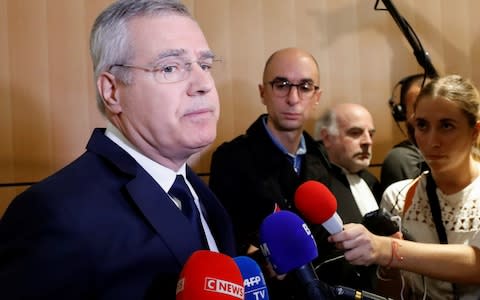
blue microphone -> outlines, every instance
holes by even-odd
[[[306,224],[299,216],[292,212],[288,211],[279,211],[268,216],[262,223],[260,229],[260,247],[263,254],[270,263],[277,274],[283,274],[293,272],[305,290],[306,299],[313,300],[329,299],[331,295],[329,290],[324,283],[320,282],[315,272],[311,262],[318,256],[318,250],[313,236],[310,230]]]
[[[342,286],[337,286],[331,287],[319,280],[315,272],[311,262],[318,256],[318,250],[314,239],[309,228],[301,218],[293,212],[287,211],[279,211],[268,216],[261,225],[260,230],[260,247],[263,254],[271,264],[277,274],[294,273],[297,278],[302,285],[307,299],[310,300],[345,299],[386,300],[391,300],[391,299],[368,292],[357,290]]]
[[[258,264],[254,260],[249,257],[245,256],[240,256],[233,258],[239,268],[243,278],[244,282],[244,292],[245,300],[268,300],[269,298],[268,292],[265,280],[262,272]]]
[[[285,274],[299,267],[309,263],[318,256],[318,250],[313,236],[310,230],[303,220],[299,216],[292,212],[284,210],[285,211],[279,211],[269,215],[262,223],[260,229],[260,247],[264,255],[271,264],[277,274]]]

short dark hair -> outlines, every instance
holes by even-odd
[[[422,87],[425,80],[425,74],[423,73],[420,73],[416,74],[410,75],[406,77],[399,81],[400,86],[401,84],[400,95],[400,105],[402,105],[405,109],[406,105],[406,96],[410,88],[415,84],[416,84],[420,87]]]

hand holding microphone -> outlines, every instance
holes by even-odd
[[[328,237],[330,242],[337,242],[341,250],[346,250],[345,257],[350,263],[358,265],[368,265],[374,263],[371,253],[366,252],[368,243],[372,241],[372,234],[361,225],[357,224],[348,224],[344,226],[343,222],[336,212],[337,204],[335,197],[327,187],[318,181],[310,180],[300,185],[296,190],[294,201],[297,208],[308,221],[314,224],[322,224],[324,227],[332,236]],[[354,240],[364,234],[363,244]],[[344,228],[349,228],[348,232],[343,232]]]
[[[308,300],[337,299],[346,299],[387,300],[387,298],[371,293],[342,286],[329,286],[319,280],[310,262],[317,257],[318,251],[314,240],[308,227],[300,217],[289,211],[281,211],[269,215],[263,222],[260,229],[260,234],[261,248],[263,253],[272,264],[275,271],[280,274],[291,272],[294,273],[302,285]]]
[[[352,223],[350,224],[346,224],[343,231],[337,234],[328,237],[328,241],[336,244],[337,248],[345,250],[344,255],[345,259],[350,263],[354,265],[367,266],[374,264],[386,265],[388,261],[383,261],[385,257],[390,258],[392,252],[391,248],[392,238],[390,237],[379,236],[372,233],[366,229],[363,225]]]

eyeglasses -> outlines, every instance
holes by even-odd
[[[191,73],[192,67],[194,63],[198,64],[203,71],[210,73],[215,64],[221,60],[208,60],[206,61],[193,61],[189,62],[177,61],[171,61],[167,62],[155,67],[151,67],[139,66],[127,64],[115,64],[111,65],[109,71],[114,67],[118,67],[131,68],[141,70],[148,72],[153,73],[155,80],[159,83],[172,83],[182,81],[188,78],[189,74]]]
[[[317,86],[311,81],[304,81],[297,84],[292,83],[287,80],[279,79],[275,79],[269,82],[268,82],[272,87],[273,92],[274,96],[279,97],[285,97],[289,94],[292,87],[296,87],[299,98],[305,99],[313,95],[315,91],[319,89],[319,86]]]

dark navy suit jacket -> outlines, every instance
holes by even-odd
[[[87,151],[68,166],[19,195],[11,204],[0,222],[0,299],[174,299],[176,282],[183,265],[190,255],[201,247],[188,225],[188,221],[164,191],[154,180],[133,158],[104,135],[104,130],[96,128],[87,146]],[[231,256],[236,254],[230,219],[222,206],[201,179],[187,167],[187,177],[198,195],[208,216],[208,222],[220,251]]]
[[[259,247],[258,232],[262,222],[277,207],[293,211],[301,216],[294,204],[294,194],[299,185],[308,180],[315,180],[323,183],[332,191],[337,200],[337,212],[345,223],[362,222],[362,216],[353,197],[347,178],[330,162],[322,144],[313,140],[307,132],[303,132],[307,149],[299,174],[295,173],[291,163],[272,141],[264,127],[262,119],[266,115],[262,115],[247,129],[247,133],[219,146],[212,155],[211,170],[209,185],[222,202],[232,217],[237,243],[238,254],[245,255],[250,244]],[[341,285],[366,290],[372,290],[375,274],[368,268],[351,265],[343,259],[324,264],[323,262],[340,255],[334,244],[328,242],[328,232],[319,224],[308,224],[317,242],[319,254],[318,259],[314,262],[315,266],[323,265],[316,271],[321,280],[332,285]],[[297,287],[284,281],[274,282],[269,287],[270,299],[305,299],[304,295],[295,295]],[[373,175],[362,172],[360,176],[366,181],[373,191],[378,182]],[[260,263],[262,258],[257,256]],[[304,290],[303,286],[297,289]]]

